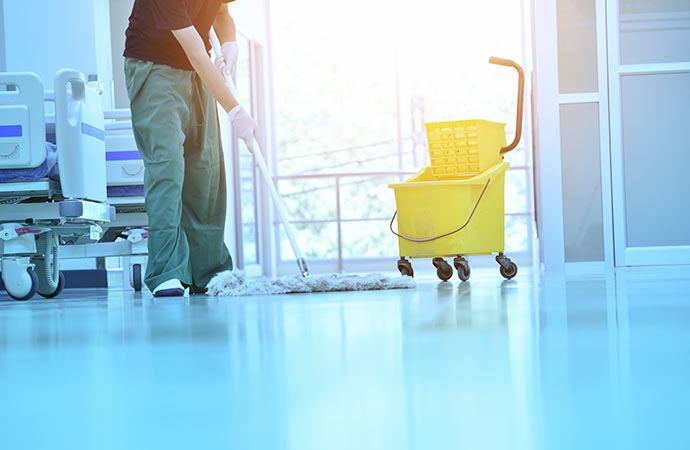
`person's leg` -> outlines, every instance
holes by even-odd
[[[125,63],[125,73],[132,114],[132,121],[136,143],[145,165],[145,201],[149,222],[148,245],[149,252],[145,282],[152,291],[165,282],[175,279],[187,284],[193,283],[189,261],[189,245],[181,223],[183,211],[182,194],[185,171],[184,151],[185,129],[190,117],[188,106],[192,90],[192,72],[128,58]]]
[[[190,106],[190,117],[184,145],[185,169],[185,178],[182,196],[183,204],[182,225],[186,233],[190,248],[190,258],[194,288],[204,289],[210,280],[217,272],[233,269],[232,259],[224,241],[224,231],[226,215],[226,188],[224,164],[218,121],[216,101],[203,86],[198,76],[194,75],[192,99]]]

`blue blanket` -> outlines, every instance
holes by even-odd
[[[46,144],[46,160],[39,166],[34,168],[14,169],[0,169],[0,183],[6,182],[31,181],[48,178],[59,182],[59,170],[57,158],[57,148],[55,144],[48,142]],[[107,193],[108,197],[135,197],[144,196],[144,185],[133,185],[131,186],[109,186]]]
[[[46,159],[40,166],[33,168],[11,169],[0,169],[0,182],[25,181],[31,181],[44,178],[48,178],[59,181],[59,174],[57,156],[57,148],[55,144],[48,142],[46,144]]]
[[[143,185],[130,185],[128,186],[107,186],[107,195],[110,199],[110,197],[140,197],[144,195],[145,190]]]

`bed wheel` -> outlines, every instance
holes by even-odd
[[[43,296],[43,297],[48,299],[56,297],[63,291],[65,284],[65,278],[64,273],[60,270],[58,277],[58,283],[56,289],[51,293],[46,292],[41,290],[38,291],[39,295]]]
[[[59,247],[57,236],[54,232],[48,232],[38,235],[36,243],[39,256],[31,259],[35,266],[35,270],[38,276],[38,293],[45,298],[53,298],[60,294],[64,288],[65,284],[65,279],[64,275],[59,269],[58,251]]]
[[[140,292],[142,289],[142,268],[141,264],[133,264],[132,267],[132,280],[131,278],[133,288],[136,292]]]
[[[28,300],[34,296],[38,287],[38,278],[32,267],[28,266],[28,258],[20,260],[13,260],[9,261],[3,260],[3,266],[2,277],[5,288],[9,296],[15,300],[22,301]]]

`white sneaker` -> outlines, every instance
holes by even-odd
[[[178,279],[172,279],[162,283],[156,287],[153,291],[154,297],[167,297],[182,296],[185,294],[185,290],[181,283]]]

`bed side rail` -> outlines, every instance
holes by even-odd
[[[82,73],[71,69],[61,69],[55,76],[56,132],[59,168],[63,195],[69,198],[86,199],[101,202],[106,202],[105,136],[104,119],[99,92],[88,86]]]
[[[143,160],[137,148],[131,121],[131,110],[127,109],[104,110],[106,122],[106,161],[107,181],[108,187],[123,186],[139,186],[144,184],[144,175],[145,169]]]
[[[0,107],[0,169],[32,168],[39,166],[44,162],[46,157],[44,112],[45,114],[43,84],[40,78],[35,73],[16,73],[6,72],[0,74]]]

